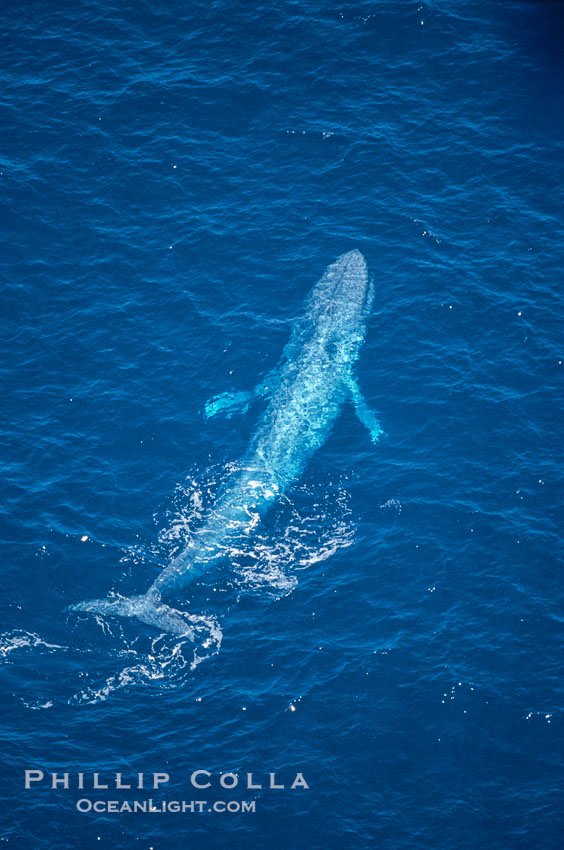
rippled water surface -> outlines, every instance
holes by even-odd
[[[402,0],[146,3],[90,2],[60,6],[47,2],[5,7],[1,57],[2,318],[1,521],[2,845],[15,848],[269,848],[273,850],[552,848],[562,847],[562,380],[564,113],[562,109],[564,3],[520,0]],[[377,295],[355,374],[385,433],[375,445],[348,403],[305,473],[248,536],[173,600],[196,628],[193,641],[129,620],[67,611],[82,599],[142,594],[199,529],[245,451],[265,403],[258,401],[242,416],[204,418],[206,400],[219,393],[252,389],[277,365],[308,293],[335,257],[356,248],[366,257]],[[201,812],[112,813],[107,801],[207,801]],[[194,789],[189,778],[195,770],[210,771],[211,788]],[[24,791],[24,769],[44,771],[45,780]],[[217,803],[254,803],[255,811],[214,811]],[[53,773],[69,772],[69,789],[48,787]],[[83,799],[103,802],[104,811],[77,812]],[[238,773],[238,787],[222,788],[220,773]],[[153,790],[153,773],[168,773],[169,783]],[[289,789],[299,772],[310,787]],[[133,790],[115,789],[117,772]],[[109,790],[92,790],[94,772]]]

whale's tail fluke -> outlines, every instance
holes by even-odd
[[[69,606],[70,611],[82,612],[128,618],[136,618],[140,621],[163,631],[195,640],[195,627],[188,620],[201,622],[201,618],[190,615],[184,615],[172,608],[160,602],[158,598],[147,594],[134,597],[123,597],[119,596],[102,599],[85,601]]]

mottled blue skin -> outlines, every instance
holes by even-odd
[[[248,451],[238,470],[226,484],[210,516],[191,543],[158,577],[145,595],[134,599],[116,599],[81,603],[73,609],[110,613],[127,616],[135,615],[144,621],[175,632],[185,633],[186,627],[177,621],[181,619],[162,603],[163,597],[183,588],[197,575],[201,574],[215,559],[223,557],[232,540],[250,532],[270,507],[302,473],[313,454],[323,445],[346,399],[351,398],[361,419],[371,431],[373,439],[377,439],[380,432],[379,424],[364,403],[353,376],[353,369],[365,337],[366,321],[372,306],[373,292],[364,258],[357,249],[339,257],[326,271],[309,296],[303,316],[294,323],[290,340],[284,352],[285,360],[274,380],[275,388],[250,443]]]
[[[342,256],[328,268],[309,296],[304,315],[295,322],[290,341],[285,350],[285,362],[279,373],[279,383],[259,423],[239,472],[228,483],[210,518],[190,545],[161,573],[147,593],[154,596],[182,588],[215,556],[222,556],[224,546],[235,536],[251,530],[259,519],[302,473],[312,456],[324,443],[350,391],[352,368],[357,359],[365,336],[366,318],[372,306],[373,294],[365,261],[361,253],[356,249]]]

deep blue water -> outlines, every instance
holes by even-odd
[[[361,0],[255,3],[90,1],[63,6],[41,1],[5,7],[1,40],[2,342],[1,511],[2,846],[17,848],[270,848],[274,850],[540,848],[563,846],[562,547],[564,60],[564,3],[517,0]],[[217,392],[252,388],[277,363],[306,296],[329,263],[353,247],[363,251],[376,287],[376,301],[356,373],[364,393],[381,418],[385,436],[374,446],[348,405],[298,485],[274,508],[245,548],[186,592],[178,607],[213,619],[217,629],[206,648],[138,624],[69,613],[66,606],[86,598],[143,592],[197,529],[233,464],[243,457],[262,405],[237,418],[204,420],[204,402]],[[78,813],[76,801],[79,800],[207,800],[202,814]],[[78,791],[76,772],[108,778],[168,771],[171,782],[160,791]],[[302,771],[310,789],[221,790],[220,771],[289,783]],[[71,773],[69,790],[24,787],[24,769]],[[206,811],[217,800],[256,801],[256,813]],[[213,773],[213,788],[196,792],[188,782],[196,768]]]

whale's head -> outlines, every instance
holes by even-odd
[[[369,314],[371,310],[374,296],[373,287],[369,278],[367,265],[364,257],[360,251],[356,249],[339,257],[327,270],[334,280],[329,293],[335,312],[341,316],[343,323],[355,324],[363,321]]]
[[[343,359],[354,361],[357,357],[366,332],[366,320],[371,311],[374,295],[373,286],[369,278],[366,261],[360,251],[354,250],[341,256],[330,266],[311,292],[301,326],[305,330],[306,325],[312,337],[323,349],[332,361]]]
[[[356,360],[366,332],[366,320],[371,311],[374,295],[373,285],[369,278],[366,262],[360,250],[353,250],[341,256],[327,268],[326,272],[313,288],[306,302],[304,313],[294,322],[290,341],[284,352],[288,359],[295,359],[301,351],[328,368],[340,369]]]

